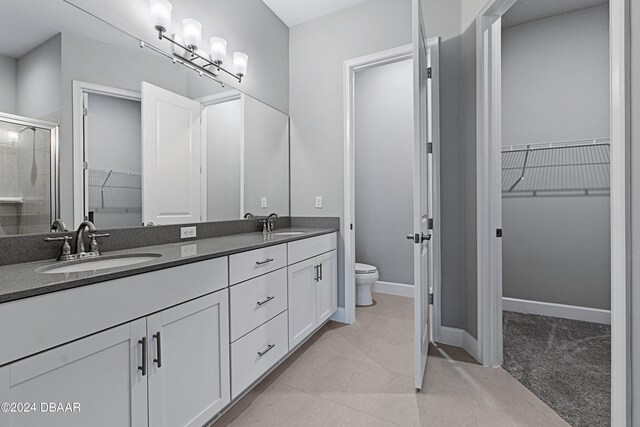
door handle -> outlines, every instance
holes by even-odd
[[[405,237],[409,240],[413,240],[415,244],[416,243],[422,243],[422,242],[431,240],[431,235],[429,234],[420,233],[421,234],[409,234]]]
[[[147,341],[146,337],[143,337],[142,339],[137,342],[142,345],[142,362],[141,366],[138,366],[138,370],[142,371],[142,376],[145,376],[147,373]]]
[[[274,259],[270,258],[265,259],[267,260],[261,261],[257,261],[256,264],[257,265],[259,266],[267,264],[274,261]]]
[[[314,281],[318,282],[320,280],[319,275],[319,265],[315,265],[314,267],[315,273]]]
[[[153,337],[156,341],[156,349],[157,357],[158,358],[154,359],[154,363],[156,363],[158,368],[161,368],[162,364],[161,357],[161,334],[159,330],[157,333],[153,335]]]
[[[258,301],[257,304],[259,306],[261,306],[265,304],[274,299],[275,299],[275,296],[268,296],[265,300],[261,301]]]
[[[262,357],[275,347],[275,344],[269,344],[265,350],[261,351],[258,352],[258,356],[261,357]]]
[[[323,265],[324,264],[320,263],[319,268],[319,280],[323,280]]]

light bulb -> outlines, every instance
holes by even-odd
[[[242,52],[233,52],[233,64],[234,70],[237,76],[241,78],[246,75],[247,71],[248,61],[248,55]]]
[[[158,30],[161,34],[169,30],[171,23],[171,19],[172,7],[171,3],[167,0],[150,0],[150,11],[151,19],[156,30]]]
[[[210,47],[211,57],[213,62],[218,65],[222,64],[226,60],[227,52],[227,41],[221,37],[215,36],[210,38]]]
[[[202,27],[201,23],[195,19],[187,18],[183,20],[183,36],[185,44],[190,48],[194,50],[201,45]]]

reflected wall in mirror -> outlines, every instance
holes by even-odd
[[[13,213],[18,207],[7,205],[21,194],[17,182],[24,171],[18,162],[18,149],[0,138],[2,159],[0,170],[0,235],[48,231],[52,220],[59,217],[71,228],[88,218],[101,229],[161,224],[240,219],[248,212],[263,217],[272,212],[285,216],[289,214],[289,121],[287,115],[228,85],[223,86],[167,59],[166,55],[140,48],[141,39],[64,1],[25,0],[4,5],[0,20],[3,36],[0,40],[0,115],[19,115],[45,125],[35,132],[59,133],[57,155],[38,160],[38,153],[45,151],[35,137],[30,154],[39,174],[45,170],[42,162],[49,164],[48,177],[38,177],[37,186],[48,187],[48,208],[43,210],[44,194],[38,201],[40,208],[31,220]],[[163,125],[163,131],[145,139],[144,83],[156,87],[194,107],[188,120],[182,120],[176,110],[157,108],[156,115],[147,117],[146,125]],[[254,53],[262,41],[228,36],[235,49],[248,44],[255,58],[247,83],[256,92],[262,92],[260,67],[262,52]],[[274,25],[282,25],[263,4],[247,5],[225,3],[224,13],[242,14],[250,11],[266,20],[268,38],[274,34]],[[139,20],[141,29],[149,26],[148,4],[145,0],[122,12],[118,17]],[[202,7],[205,3],[175,0],[182,13],[191,13],[189,8]],[[278,27],[277,36],[285,58],[287,44]],[[13,150],[17,153],[15,165],[7,161]],[[163,156],[147,161],[154,150]],[[30,214],[34,209],[25,205],[23,211]],[[180,141],[184,136],[189,136],[188,144]],[[217,25],[209,24],[207,28],[216,30]],[[276,78],[276,87],[285,79]]]

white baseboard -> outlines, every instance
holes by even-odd
[[[479,356],[477,339],[473,337],[470,333],[465,330],[451,327],[441,326],[440,331],[440,337],[438,341],[439,343],[460,347],[466,351],[475,359],[479,362]]]
[[[335,321],[341,323],[347,323],[346,320],[346,311],[344,307],[338,307],[337,311],[331,316],[330,320]]]
[[[414,289],[413,285],[390,282],[381,281],[377,281],[372,288],[373,292],[383,293],[388,294],[399,296],[408,297],[414,297]]]
[[[610,325],[611,323],[611,314],[610,310],[599,309],[584,307],[560,304],[541,302],[503,297],[503,310],[529,314],[549,316]]]

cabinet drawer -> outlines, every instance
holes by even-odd
[[[229,265],[230,283],[235,284],[252,278],[281,268],[286,266],[286,255],[287,251],[285,243],[281,245],[268,247],[229,256]]]
[[[236,398],[240,394],[257,379],[271,368],[288,352],[287,312],[285,311],[273,319],[231,344],[231,366],[232,398]]]
[[[287,276],[286,267],[242,283],[231,288],[230,296],[231,330],[231,342],[235,341],[244,335],[287,309]]]
[[[328,252],[337,248],[337,240],[336,233],[329,234],[301,240],[288,243],[288,265],[290,265],[316,256],[323,253]]]

